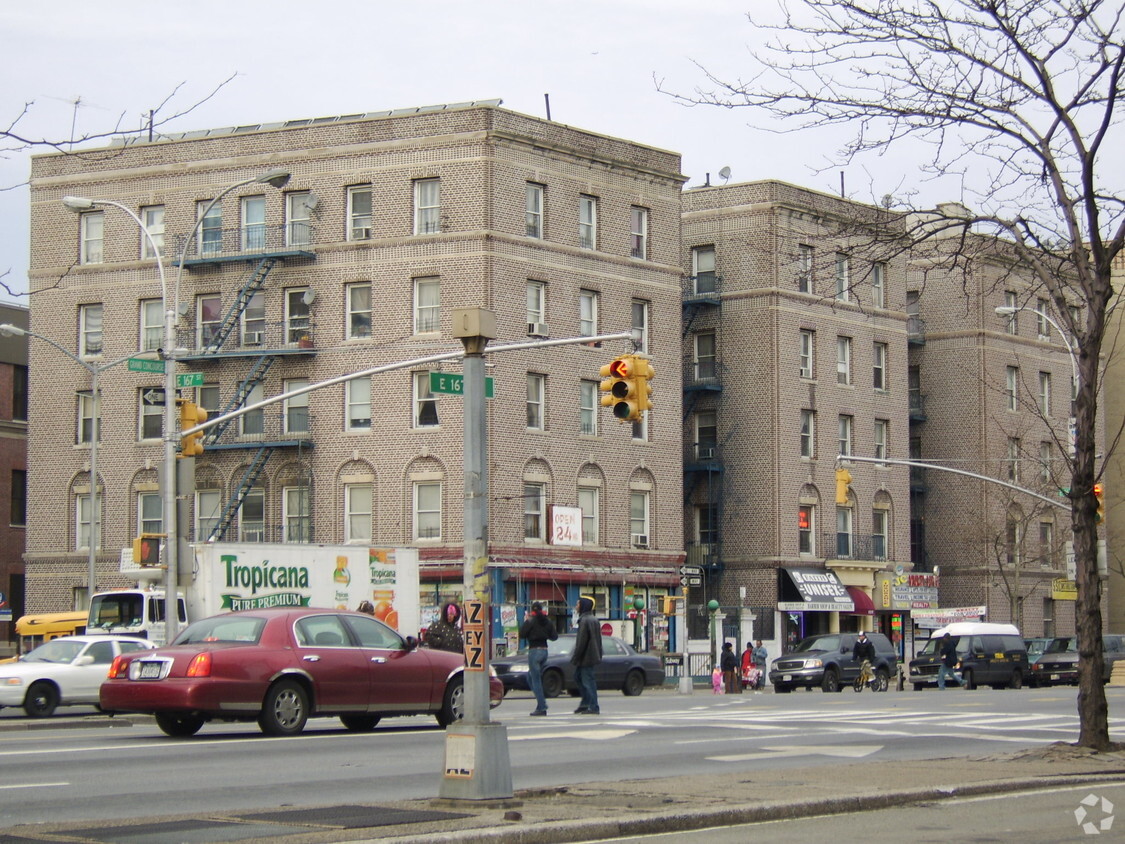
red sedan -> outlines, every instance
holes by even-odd
[[[319,609],[267,609],[237,612],[206,618],[187,627],[169,647],[116,657],[100,690],[100,706],[107,712],[154,714],[159,727],[169,736],[193,736],[207,720],[257,721],[263,733],[279,736],[300,734],[310,716],[338,716],[349,731],[370,731],[383,716],[433,714],[444,727],[463,716],[463,655],[420,647],[378,620],[360,613]],[[494,675],[490,679],[491,706],[499,705],[504,687]]]

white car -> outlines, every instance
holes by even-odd
[[[0,665],[0,707],[22,707],[29,717],[49,717],[59,705],[98,705],[99,690],[115,657],[121,654],[154,648],[153,643],[144,639],[129,637],[96,635],[59,637],[40,645],[15,662]]]

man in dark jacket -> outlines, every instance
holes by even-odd
[[[868,660],[869,662],[874,663],[876,656],[874,645],[866,636],[865,632],[861,631],[853,647],[853,660],[862,667],[862,660]]]
[[[427,628],[424,643],[427,647],[454,652],[464,652],[464,646],[462,634],[460,629],[461,611],[458,605],[454,602],[447,602],[441,608],[438,619]]]
[[[720,666],[723,676],[726,694],[741,693],[741,683],[738,674],[739,663],[731,642],[724,642],[720,658]]]
[[[575,609],[578,615],[575,645],[570,660],[575,667],[575,678],[581,697],[581,702],[575,714],[600,714],[595,673],[595,666],[602,661],[602,646],[600,625],[593,613],[594,603],[593,599],[587,596],[580,596]]]
[[[962,685],[962,680],[956,671],[960,658],[957,652],[956,643],[951,637],[949,633],[944,633],[940,645],[940,662],[937,682],[939,690],[944,690],[947,677],[953,679],[958,685]]]
[[[545,716],[548,710],[542,684],[543,670],[548,654],[547,642],[557,640],[557,632],[553,623],[544,611],[541,602],[534,602],[519,631],[519,636],[527,642],[528,650],[528,683],[536,698],[537,704],[536,709],[529,714],[533,716]]]

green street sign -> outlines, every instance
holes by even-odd
[[[464,389],[463,385],[464,377],[460,374],[437,372],[429,372],[430,392],[445,394],[463,395]],[[485,377],[485,398],[494,398],[494,382],[492,377]]]
[[[127,370],[140,372],[157,373],[163,374],[165,371],[165,361],[156,359],[130,358],[127,362]]]
[[[204,382],[204,377],[202,372],[195,372],[193,373],[181,373],[176,375],[176,388],[178,389],[203,386]]]

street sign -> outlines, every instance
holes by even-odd
[[[702,567],[698,566],[684,565],[678,569],[679,574],[681,575],[702,576]]]
[[[686,587],[702,587],[702,576],[698,575],[685,575],[680,577],[680,585]]]
[[[191,373],[180,373],[176,375],[176,388],[180,389],[192,387],[201,387],[204,383],[203,372],[193,372]]]
[[[155,373],[163,374],[165,371],[165,361],[156,359],[130,358],[127,362],[127,370],[132,371]]]
[[[431,392],[445,394],[463,395],[463,375],[454,373],[430,372],[429,376]],[[485,377],[485,398],[494,398],[494,385],[493,378]]]
[[[163,406],[165,403],[165,391],[161,388],[151,388],[145,390],[142,394],[142,400],[145,405],[152,406]]]

